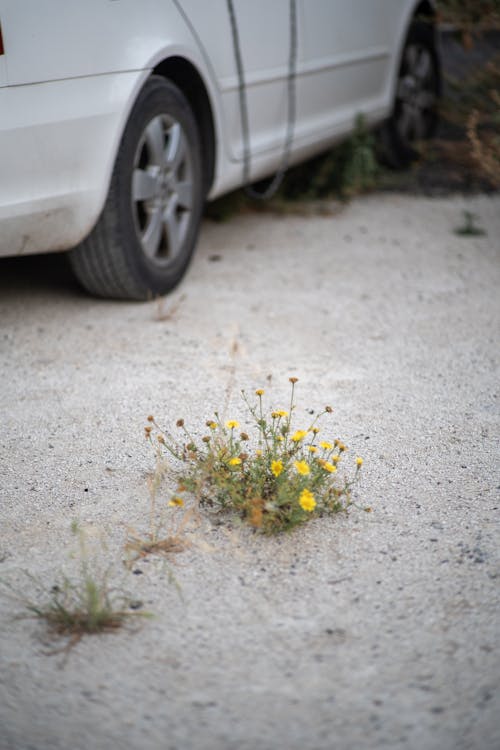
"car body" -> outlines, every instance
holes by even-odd
[[[237,0],[87,0],[83,3],[53,0],[0,0],[0,256],[78,249],[72,253],[76,273],[90,291],[107,296],[144,298],[169,290],[182,276],[194,246],[204,200],[215,198],[247,181],[255,181],[280,168],[290,119],[291,39],[295,32],[293,140],[287,159],[291,165],[321,152],[352,131],[357,114],[372,126],[394,114],[405,44],[416,17],[433,15],[431,3],[402,0]],[[131,254],[147,250],[146,233],[154,227],[148,271],[130,270],[143,278],[134,292],[88,282],[82,269],[87,252],[97,277],[100,252],[108,244],[109,224],[120,222],[128,206],[108,208],[112,196],[134,203],[129,229],[138,233],[138,246],[118,262],[132,267]],[[161,130],[164,150],[180,132],[177,159],[182,169],[172,183],[165,159],[159,167],[154,154]],[[167,269],[169,248],[156,252],[153,245],[162,231],[174,231],[169,240],[183,262],[176,261],[175,271],[156,284],[153,265]],[[175,192],[177,203],[171,210],[172,221],[150,219],[161,210],[163,218]],[[242,127],[242,96],[248,112],[248,142]],[[121,241],[117,234],[111,241],[115,261]],[[242,54],[243,74],[237,75],[236,52]],[[159,101],[173,101],[175,116]],[[120,166],[125,158],[134,163],[132,171]],[[433,85],[437,74],[437,56],[434,52]],[[97,225],[98,239],[87,249]],[[139,101],[149,114],[141,118]],[[231,27],[231,9],[237,28]]]

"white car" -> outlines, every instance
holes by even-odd
[[[394,159],[405,162],[412,154],[413,142],[427,136],[433,127],[439,84],[439,59],[432,20],[435,14],[432,2],[409,0],[41,0],[0,0],[0,257],[70,249],[71,265],[84,288],[99,296],[142,300],[166,293],[182,278],[195,246],[204,202],[246,183],[253,182],[321,152],[352,131],[357,114],[371,126],[385,121],[385,141]]]

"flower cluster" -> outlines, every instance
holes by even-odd
[[[256,439],[253,448],[248,434],[241,430],[239,421],[235,419],[222,420],[217,412],[205,423],[209,431],[197,443],[189,433],[182,418],[175,423],[182,432],[182,440],[171,440],[151,418],[158,430],[157,439],[160,446],[178,460],[178,489],[170,505],[180,505],[182,492],[191,493],[201,505],[218,510],[233,510],[252,526],[268,533],[290,529],[316,516],[347,510],[352,504],[351,489],[363,462],[360,457],[356,457],[350,481],[344,474],[340,479],[339,467],[348,449],[340,439],[328,440],[319,439],[320,428],[318,424],[322,417],[334,411],[329,405],[307,426],[292,429],[292,420],[296,406],[294,398],[297,378],[290,378],[291,388],[290,402],[287,409],[271,409],[268,416],[265,412],[263,400],[266,391],[259,387],[255,392],[256,399],[251,403],[243,391],[243,398],[255,427]],[[152,430],[148,425],[145,436],[152,440]]]

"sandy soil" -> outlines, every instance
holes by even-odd
[[[69,524],[76,518],[100,551],[99,563],[112,564],[110,578],[156,615],[137,630],[82,639],[67,656],[49,656],[42,624],[13,618],[23,606],[0,593],[0,747],[4,750],[190,750],[391,750],[494,750],[500,746],[499,590],[499,475],[498,337],[500,317],[500,202],[498,197],[428,199],[382,194],[361,199],[324,217],[241,215],[222,225],[206,222],[192,268],[181,287],[164,301],[139,304],[96,301],[79,292],[61,256],[0,261],[0,404],[1,496],[0,577],[29,597],[37,595],[28,571],[49,588],[63,572],[72,577],[78,566]],[[264,387],[273,406],[284,405],[290,375],[298,376],[298,418],[331,402],[335,410],[334,432],[366,460],[356,497],[374,511],[314,521],[291,535],[271,539],[208,518],[188,535],[192,546],[168,563],[150,557],[127,572],[121,562],[127,525],[146,530],[148,502],[146,477],[155,462],[141,431],[150,412],[169,425],[182,416],[196,432],[229,395],[226,414],[246,422],[238,390]],[[476,212],[487,235],[469,238],[455,236],[463,208]],[[97,541],[107,538],[106,554]]]

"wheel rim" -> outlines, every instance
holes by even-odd
[[[136,232],[144,255],[151,260],[161,264],[169,264],[180,254],[189,228],[194,200],[194,184],[192,159],[188,142],[181,124],[172,117],[165,115],[158,115],[151,120],[144,130],[136,150],[132,178],[131,200]]]
[[[436,91],[436,80],[434,59],[431,52],[427,47],[416,44],[410,44],[406,49],[404,55],[398,84],[396,104],[396,125],[399,135],[403,141],[409,144],[423,139],[429,135],[433,124],[437,96]]]

